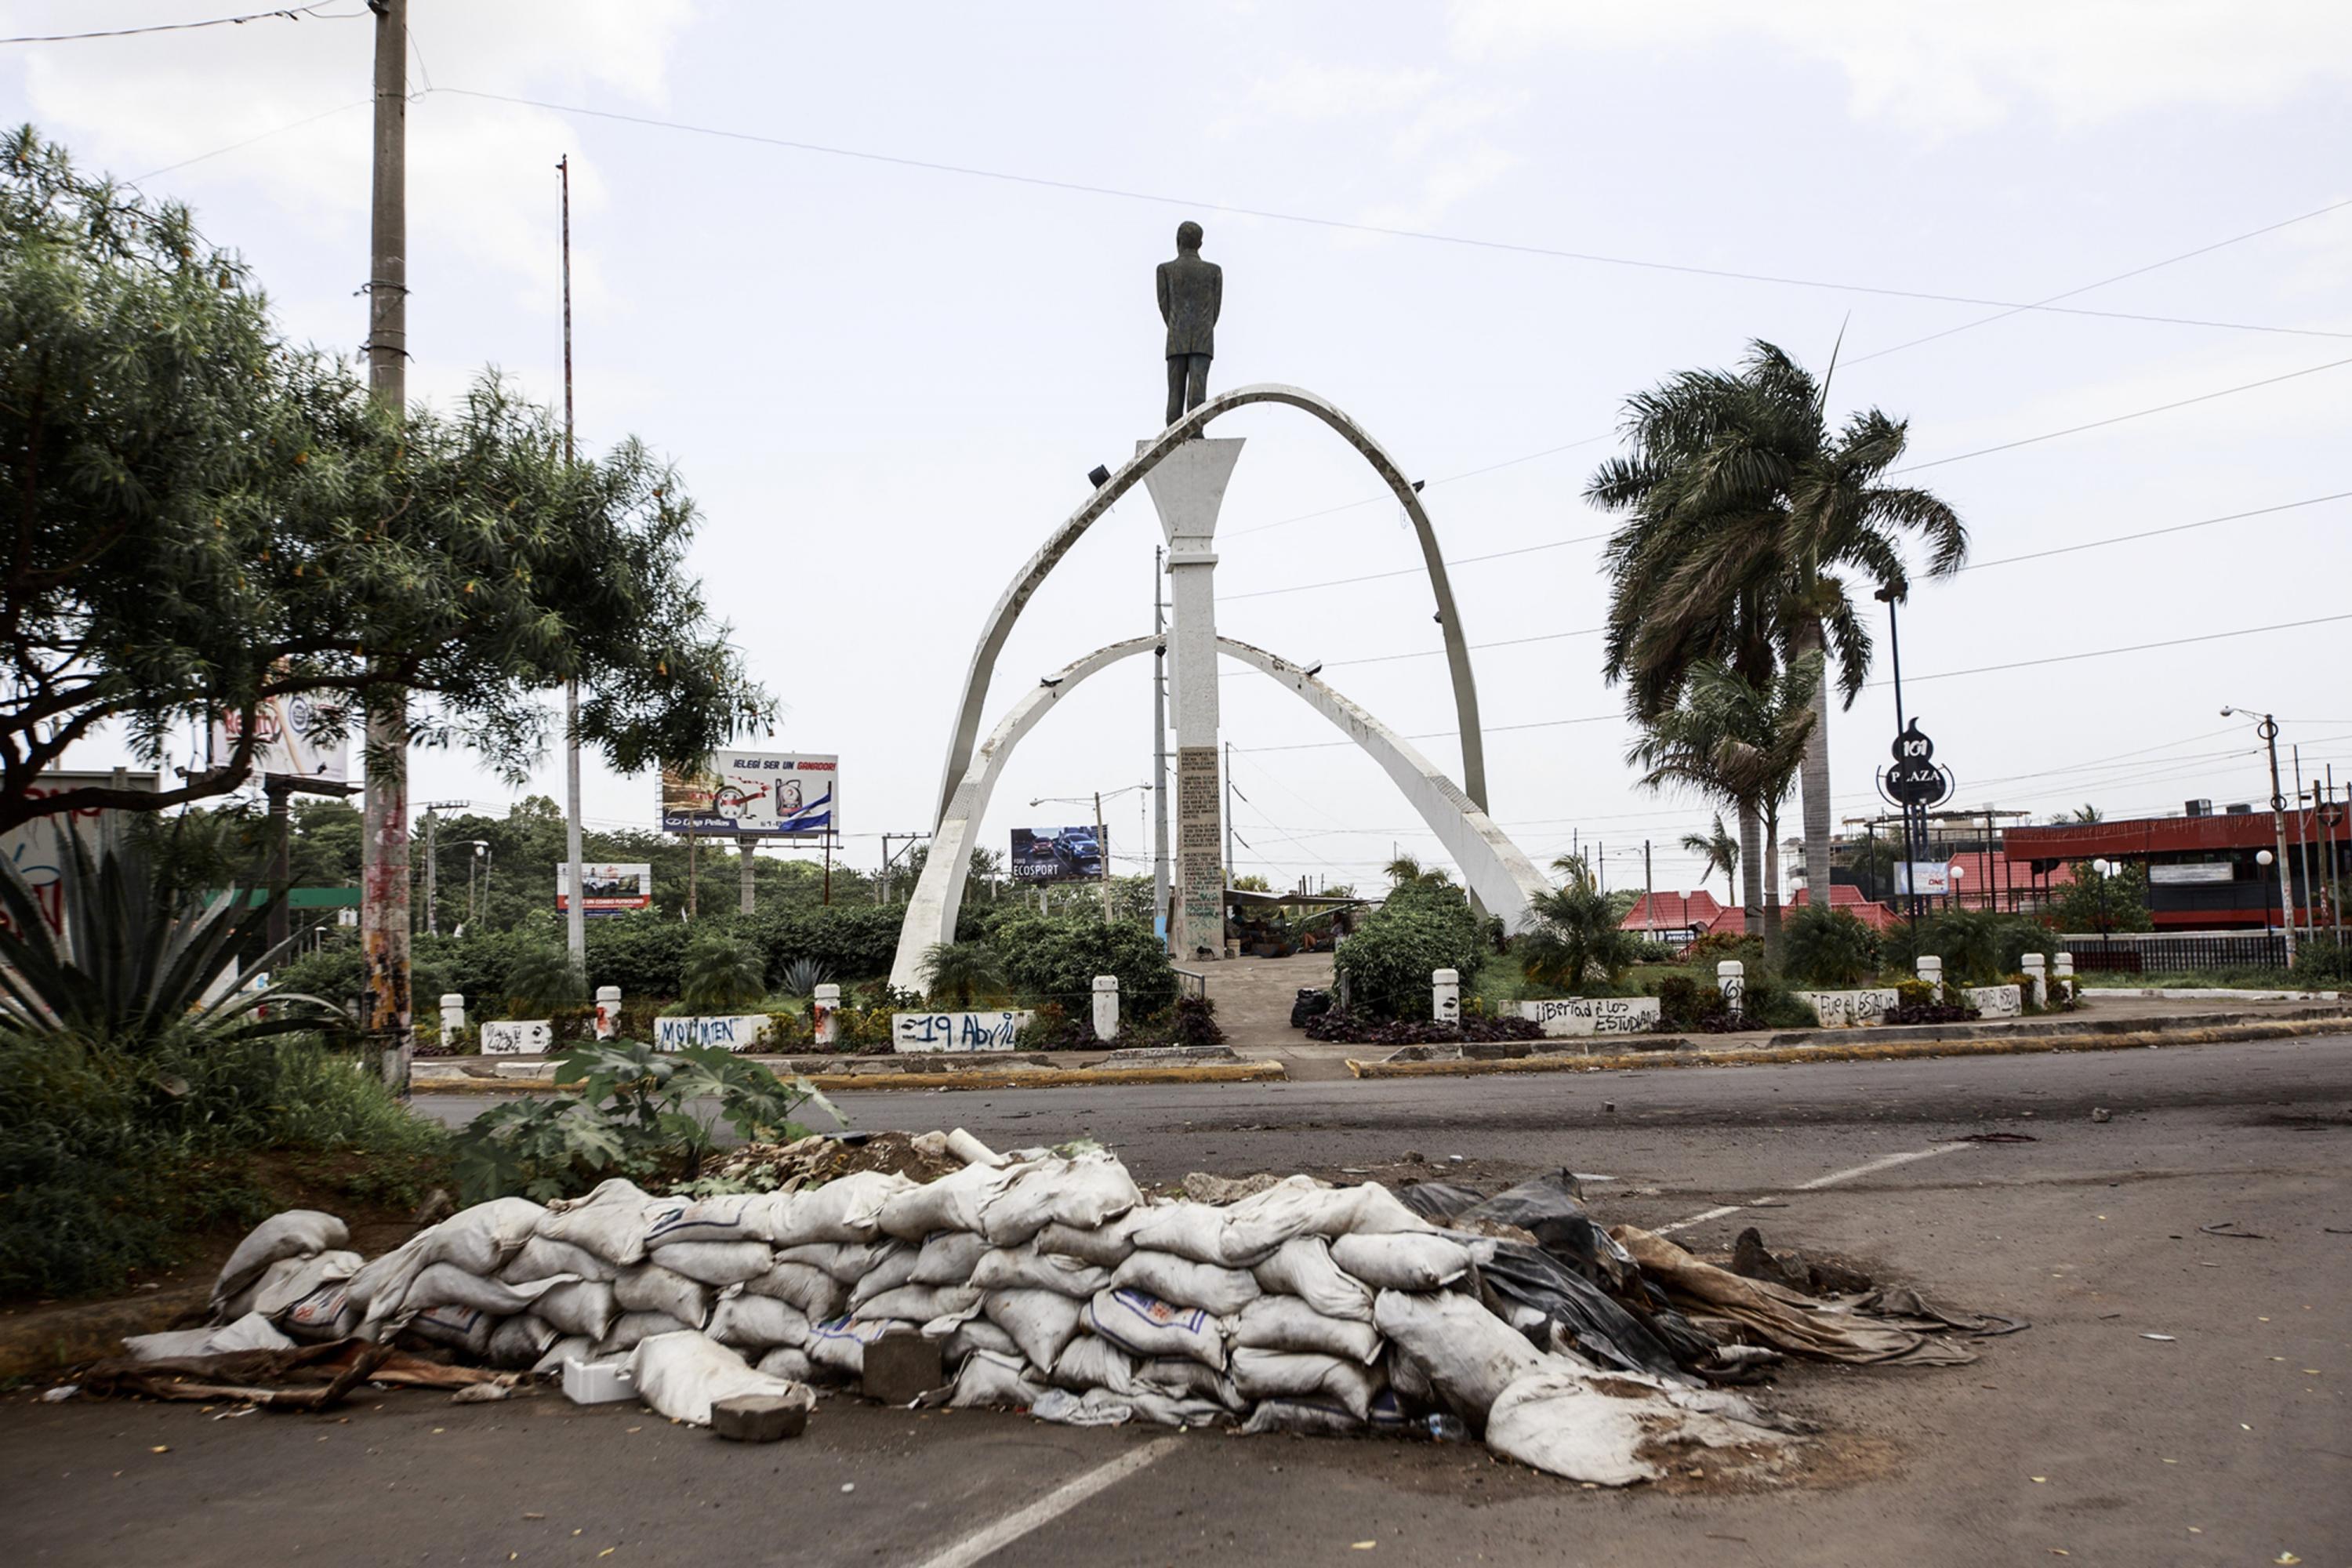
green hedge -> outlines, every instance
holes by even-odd
[[[1472,982],[1489,951],[1483,929],[1458,887],[1410,881],[1399,887],[1335,951],[1335,969],[1346,981],[1350,1011],[1384,1019],[1424,1020],[1431,1016],[1431,974],[1439,968],[1454,968],[1466,986]]]
[[[984,941],[1002,957],[1007,980],[1022,1001],[1056,1003],[1076,1016],[1090,1005],[1093,977],[1107,973],[1119,979],[1122,1016],[1138,1019],[1154,1016],[1173,1005],[1177,987],[1175,971],[1149,924],[1129,921],[1105,922],[1094,914],[1049,916],[1033,912],[1006,914],[989,922]]]

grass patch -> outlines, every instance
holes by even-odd
[[[2211,970],[2077,973],[2075,978],[2084,989],[2115,988],[2228,988],[2284,990],[2336,988],[2327,983],[2303,984],[2284,969],[2246,967]]]

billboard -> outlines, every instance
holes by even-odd
[[[1946,896],[1953,892],[1948,862],[1913,862],[1907,867],[1899,861],[1895,868],[1895,892],[1899,895]]]
[[[713,752],[701,769],[663,769],[661,780],[660,827],[665,832],[698,835],[816,837],[839,832],[837,756],[727,750]]]
[[[1103,877],[1107,845],[1091,824],[1055,828],[1013,828],[1007,867],[1013,880],[1036,883],[1095,879]]]
[[[94,857],[100,849],[100,826],[108,813],[95,808],[37,818],[0,835],[0,855],[6,858],[27,884],[52,934],[62,934],[65,916],[60,861],[67,853],[62,835],[69,829]],[[84,786],[154,790],[159,787],[158,774],[152,771],[73,772],[44,769],[26,793],[29,798],[41,798]]]
[[[592,916],[629,913],[650,908],[653,900],[653,874],[651,865],[583,862],[582,870],[584,889],[583,913]],[[559,910],[569,910],[569,865],[560,863],[556,868],[556,906]]]
[[[348,783],[348,752],[338,708],[316,702],[310,695],[297,694],[268,699],[256,710],[253,770],[257,776],[282,775],[340,784]],[[224,712],[215,719],[211,731],[211,754],[216,765],[228,760],[242,731],[242,714]]]

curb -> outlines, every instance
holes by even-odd
[[[913,1089],[956,1090],[1074,1088],[1109,1086],[1282,1080],[1288,1076],[1280,1061],[1263,1060],[1235,1063],[1122,1068],[1039,1068],[939,1071],[802,1075],[822,1092]],[[578,1087],[557,1084],[550,1077],[457,1078],[414,1081],[410,1093],[415,1095],[510,1095]]]
[[[2200,1028],[2084,1034],[1965,1037],[1901,1042],[1772,1046],[1721,1050],[1671,1050],[1613,1056],[1593,1056],[1561,1053],[1519,1058],[1421,1062],[1346,1061],[1357,1079],[1475,1076],[1500,1073],[1544,1073],[1837,1061],[1885,1060],[1936,1057],[1988,1056],[2100,1051],[2231,1043],[2352,1032],[2352,1017],[2223,1025]]]
[[[209,1282],[110,1300],[32,1309],[0,1318],[0,1380],[37,1378],[60,1367],[118,1355],[125,1337],[165,1330],[184,1312],[204,1308],[209,1298]]]

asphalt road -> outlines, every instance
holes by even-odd
[[[1087,1135],[1119,1147],[1141,1180],[1172,1182],[1191,1169],[1394,1173],[1408,1152],[1480,1184],[1569,1164],[1604,1215],[1655,1227],[1740,1204],[1677,1235],[1703,1249],[1755,1223],[1774,1245],[1832,1252],[1954,1304],[2031,1320],[1966,1368],[1894,1370],[1793,1367],[1762,1399],[1820,1426],[1786,1485],[1730,1484],[1706,1475],[1621,1492],[1589,1490],[1494,1460],[1476,1446],[1068,1430],[996,1412],[915,1414],[828,1399],[800,1442],[745,1449],[622,1405],[579,1410],[556,1398],[455,1407],[430,1394],[389,1395],[332,1417],[215,1416],[186,1406],[10,1404],[0,1411],[0,1539],[13,1562],[115,1563],[636,1562],[971,1564],[1045,1563],[1336,1563],[1984,1564],[2352,1563],[2352,1037],[2146,1051],[1487,1079],[845,1097],[860,1127],[964,1126],[1002,1148]],[[1964,1142],[1979,1132],[2022,1134],[2033,1142]],[[425,1108],[457,1120],[478,1100]],[[2200,1231],[2223,1221],[2260,1240]]]

